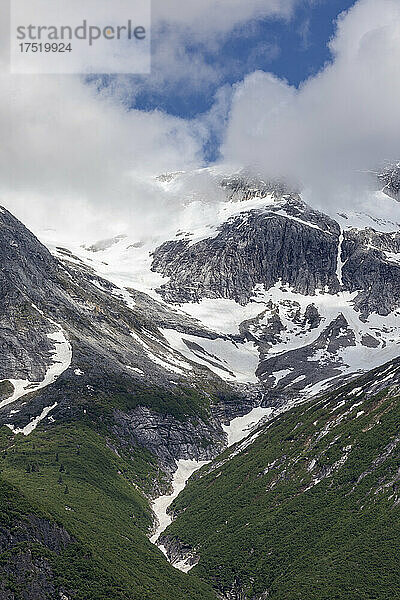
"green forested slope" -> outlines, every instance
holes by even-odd
[[[204,468],[199,476],[190,483],[174,503],[173,510],[178,517],[166,532],[167,540],[194,549],[201,561],[190,571],[211,583],[225,598],[287,600],[392,600],[400,597],[400,397],[398,381],[399,365],[395,363],[372,372],[340,390],[297,407],[279,416],[262,428],[252,444],[243,443]]]
[[[6,427],[1,430],[0,517],[0,599],[33,600],[40,597],[59,598],[60,591],[73,600],[117,600],[121,599],[154,600],[211,600],[216,597],[205,584],[176,570],[168,564],[161,552],[149,542],[146,536],[151,525],[149,502],[138,487],[146,488],[146,482],[157,474],[147,453],[138,450],[131,456],[118,455],[109,448],[115,440],[106,439],[85,425],[67,423],[45,431],[38,429],[26,438],[21,435],[14,437]],[[40,532],[56,522],[66,534],[52,530],[44,540],[38,533],[37,519],[41,519]],[[41,594],[45,589],[48,596],[35,595],[37,586]],[[52,548],[59,537],[62,542],[59,548]]]

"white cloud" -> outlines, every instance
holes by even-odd
[[[213,0],[191,0],[187,2],[180,0],[153,0],[153,16],[156,23],[167,23],[171,25],[181,25],[190,30],[191,35],[195,34],[200,38],[207,38],[212,37],[217,33],[222,34],[231,31],[234,27],[253,19],[271,17],[280,17],[287,18],[291,15],[293,8],[301,0],[225,0],[217,2]]]
[[[101,97],[75,77],[33,76],[3,76],[1,77],[2,97],[0,104],[0,128],[2,139],[0,150],[0,202],[9,206],[25,219],[37,219],[41,210],[46,214],[49,224],[58,214],[58,205],[71,206],[75,205],[93,207],[94,211],[111,207],[115,213],[131,204],[140,206],[140,181],[144,174],[197,166],[201,158],[201,143],[195,138],[188,122],[157,112],[127,111],[118,103],[106,97]]]
[[[162,195],[156,185],[148,185],[147,175],[197,167],[202,164],[202,144],[210,128],[220,133],[231,107],[223,148],[225,159],[232,163],[260,168],[266,175],[291,177],[302,182],[324,201],[356,183],[361,171],[372,168],[385,159],[397,158],[400,153],[400,76],[400,6],[397,0],[360,0],[355,7],[339,20],[337,33],[331,44],[333,62],[298,90],[269,74],[257,71],[232,89],[223,86],[216,97],[216,103],[209,114],[190,122],[158,112],[128,111],[110,96],[100,95],[75,77],[15,76],[1,75],[0,128],[3,143],[0,148],[0,201],[32,227],[60,225],[83,238],[104,237],[132,227],[149,231],[163,225],[178,209],[178,201]],[[280,15],[287,14],[292,3],[249,2],[249,6],[232,0],[227,24],[216,18],[213,31],[224,33],[245,18],[257,15],[262,8],[271,12],[280,5]],[[173,13],[178,21],[200,24],[210,7],[208,1],[182,6],[182,14]],[[189,86],[192,80],[184,75],[191,66],[184,56],[179,78]],[[166,56],[164,69],[175,64],[175,58]],[[194,79],[201,70],[201,61],[192,70]],[[212,78],[212,73],[204,72],[199,80]]]
[[[320,195],[321,200],[347,192],[355,193],[365,176],[363,171],[376,168],[382,161],[396,159],[400,154],[400,5],[398,0],[360,0],[353,8],[339,18],[336,35],[330,44],[334,60],[316,76],[305,82],[298,90],[266,73],[258,72],[250,75],[236,88],[224,145],[224,158],[246,165],[256,166],[268,175],[289,176]]]
[[[104,213],[110,215],[107,226],[116,229],[129,218],[130,222],[143,218],[143,204],[146,208],[148,228],[152,219],[162,221],[171,210],[153,189],[143,185],[143,175],[196,167],[202,164],[202,141],[207,135],[207,123],[215,120],[222,110],[216,108],[202,120],[190,122],[156,111],[150,113],[136,110],[126,111],[119,95],[110,93],[98,94],[78,78],[71,76],[7,76],[7,17],[1,23],[0,50],[2,96],[0,100],[0,129],[3,142],[0,148],[0,201],[36,230],[43,223],[52,226],[61,223],[67,228],[83,231],[104,226]],[[229,0],[219,3],[209,0],[193,0],[187,3],[176,0],[156,0],[153,4],[153,20],[155,31],[164,30],[164,37],[156,52],[153,76],[144,82],[145,86],[167,92],[170,80],[172,88],[180,81],[182,86],[207,89],[207,85],[219,83],[220,74],[199,55],[190,57],[184,44],[194,39],[216,50],[222,38],[236,26],[256,17],[275,16],[288,17],[296,0]],[[218,94],[219,106],[226,105],[225,95],[222,91]],[[122,93],[125,80],[121,78]]]

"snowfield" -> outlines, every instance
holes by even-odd
[[[223,379],[227,381],[234,381],[242,383],[257,383],[258,380],[255,374],[259,361],[259,354],[257,348],[254,343],[247,342],[243,344],[239,344],[227,339],[210,339],[188,334],[183,334],[171,329],[162,329],[161,332],[167,340],[171,347],[187,358],[199,364],[207,367]]]

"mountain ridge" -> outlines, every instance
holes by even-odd
[[[186,553],[195,563],[199,555],[187,540],[169,537],[164,514],[173,498],[182,469],[189,475],[204,463],[218,459],[230,443],[251,434],[238,448],[254,442],[250,424],[262,423],[272,412],[274,421],[296,411],[317,394],[334,394],[340,385],[354,386],[358,376],[397,357],[400,338],[399,305],[399,226],[360,216],[361,228],[346,227],[344,213],[336,219],[306,205],[299,194],[283,184],[207,170],[193,175],[180,173],[157,181],[160,191],[183,200],[186,226],[141,240],[124,234],[91,243],[68,244],[60,238],[46,247],[5,209],[0,212],[1,313],[0,329],[3,351],[0,367],[1,481],[15,491],[6,517],[11,517],[19,493],[29,502],[23,518],[44,518],[66,530],[79,552],[87,555],[87,566],[79,560],[69,565],[33,535],[25,541],[29,554],[39,545],[38,562],[29,560],[17,541],[12,543],[17,562],[12,564],[8,549],[3,556],[8,578],[15,579],[15,568],[37,569],[37,576],[69,600],[102,600],[109,596],[132,598],[213,598],[221,592],[199,563],[200,576],[179,574],[148,539],[167,549],[172,562],[187,572]],[[244,588],[240,581],[225,597],[243,599]],[[191,482],[172,507],[180,507],[195,483]],[[95,586],[98,575],[108,581],[108,593]],[[8,540],[20,522],[14,521],[4,534]],[[36,587],[29,600],[45,600]],[[170,531],[180,527],[180,512]],[[63,564],[63,581],[55,566]],[[118,563],[123,573],[118,584]],[[89,583],[84,587],[86,567]]]

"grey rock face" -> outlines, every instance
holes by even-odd
[[[279,181],[264,181],[254,176],[244,173],[240,173],[222,179],[219,186],[226,191],[228,200],[238,201],[238,202],[247,200],[256,196],[261,198],[265,198],[270,195],[276,199],[280,199],[286,195],[292,195],[296,192],[286,183]]]
[[[400,201],[400,162],[389,166],[381,172],[378,176],[379,181],[384,184],[383,191],[389,196],[395,199],[395,200]]]
[[[133,411],[126,413],[119,411],[115,411],[115,423],[114,430],[120,438],[131,439],[132,445],[138,445],[148,449],[154,456],[158,457],[160,463],[165,471],[172,472],[171,465],[174,471],[175,461],[181,459],[209,460],[214,457],[224,449],[227,440],[219,422],[212,417],[207,424],[200,419],[188,419],[183,422],[178,421],[169,415],[161,415],[143,407],[139,407]]]
[[[186,240],[167,241],[154,252],[152,269],[170,279],[158,290],[166,300],[172,303],[197,302],[203,298],[230,298],[242,304],[249,302],[255,286],[262,285],[268,290],[280,280],[296,292],[311,296],[319,289],[333,294],[339,291],[360,292],[355,301],[356,308],[367,315],[374,311],[385,316],[400,305],[400,263],[390,256],[400,253],[400,233],[381,233],[370,229],[345,231],[341,251],[343,287],[338,280],[337,269],[340,230],[337,223],[328,217],[307,207],[296,195],[285,199],[261,209],[238,215],[222,225],[216,237],[203,240],[192,245]],[[240,184],[240,178],[229,183],[235,194],[246,194],[247,184]],[[250,186],[248,191],[254,195],[254,189]]]
[[[159,543],[164,547],[167,553],[168,558],[172,565],[182,562],[191,567],[195,566],[199,562],[199,558],[196,554],[195,550],[189,546],[187,546],[181,541],[176,538],[173,538],[166,535],[161,535],[159,539]]]
[[[59,553],[70,544],[75,541],[66,530],[58,525],[47,520],[33,515],[30,515],[27,521],[21,521],[14,524],[12,528],[0,526],[0,552],[4,552],[19,544],[27,541],[31,542],[33,541],[47,547],[50,550]]]
[[[30,515],[26,521],[15,522],[12,526],[0,526],[0,552],[9,554],[3,554],[3,559],[0,565],[0,599],[5,600],[15,600],[19,598],[23,600],[45,600],[60,597],[61,591],[54,586],[55,577],[49,560],[30,550],[32,544],[39,545],[43,548],[54,552],[58,554],[74,541],[65,529],[49,521]],[[12,585],[7,584],[12,580]],[[25,543],[25,547],[20,545]]]
[[[346,290],[360,292],[355,300],[355,306],[366,316],[374,311],[381,315],[387,315],[400,306],[400,264],[390,259],[391,254],[398,254],[400,250],[400,233],[391,234],[379,233],[372,230],[352,230],[346,233],[342,248],[342,259],[345,263],[343,270],[343,282]]]
[[[57,265],[49,253],[23,225],[3,208],[0,213],[0,292],[2,300],[0,304],[0,340],[2,356],[0,363],[0,379],[13,378],[17,379],[31,376],[33,381],[43,379],[52,346],[46,334],[55,330],[31,304],[38,305],[44,296],[51,299],[53,295],[54,285],[52,281],[57,272]]]
[[[282,205],[272,205],[261,211],[253,211],[235,217],[221,226],[218,235],[214,238],[203,240],[191,246],[189,242],[182,240],[166,242],[154,254],[152,269],[171,279],[158,290],[166,300],[173,303],[196,302],[203,298],[231,298],[244,305],[251,299],[255,285],[263,285],[267,290],[280,280],[302,294],[313,295],[317,289],[328,289],[334,294],[340,287],[336,274],[337,256],[340,230],[337,223],[325,216],[310,209],[298,200],[293,198]],[[284,214],[279,213],[284,209]]]

